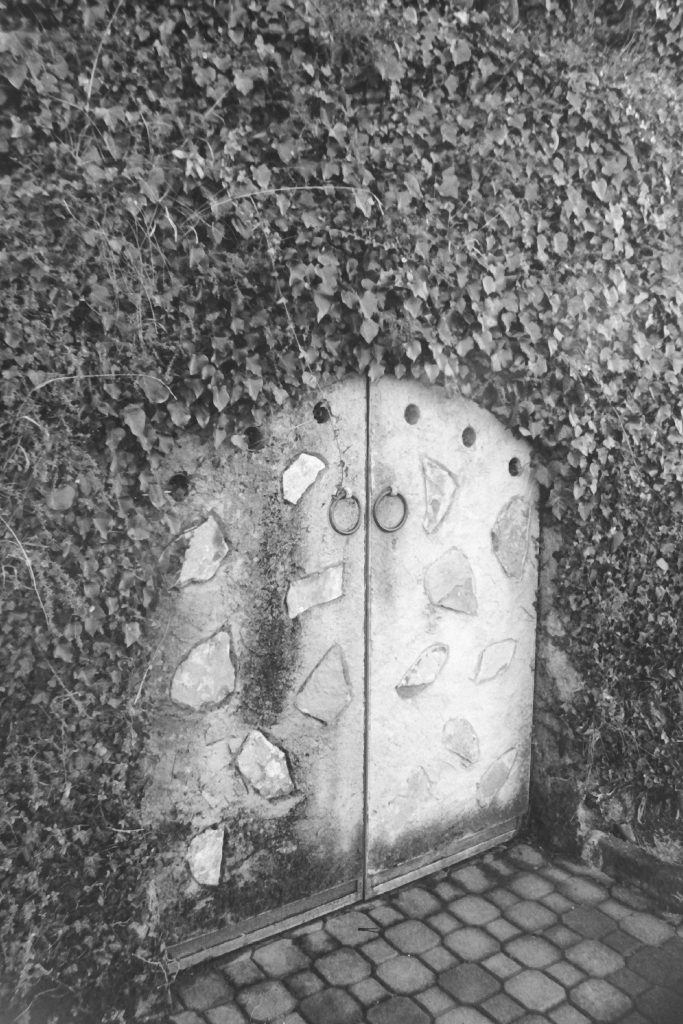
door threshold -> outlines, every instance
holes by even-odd
[[[392,890],[460,862],[501,844],[513,838],[518,832],[522,818],[516,817],[497,825],[454,842],[438,855],[431,853],[417,857],[398,866],[371,874],[367,879],[365,893],[366,899]]]
[[[362,897],[362,885],[360,880],[353,880],[320,892],[308,897],[246,919],[238,924],[198,935],[168,947],[169,970],[174,971],[184,970],[207,960],[216,958],[252,945],[290,929],[306,923],[360,901]]]

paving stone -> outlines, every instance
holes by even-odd
[[[670,990],[663,987],[657,986],[636,997],[636,1005],[638,1010],[649,1019],[657,1024],[680,1024],[683,1020],[683,996],[678,996]]]
[[[541,898],[541,902],[549,909],[559,914],[565,913],[573,908],[574,904],[560,893],[552,892]]]
[[[503,878],[511,877],[516,871],[518,866],[514,866],[502,857],[492,854],[486,854],[483,859],[489,870],[494,872],[499,876]]]
[[[660,945],[675,936],[675,930],[666,922],[647,913],[637,912],[622,919],[619,923],[620,928],[641,941],[650,945]]]
[[[556,923],[558,917],[551,911],[536,901],[522,901],[504,910],[506,918],[522,929],[534,933],[540,932]]]
[[[565,949],[580,941],[582,937],[562,924],[557,924],[548,929],[544,932],[544,936],[551,941],[561,949]]]
[[[488,971],[473,963],[465,963],[452,967],[438,976],[438,984],[450,994],[457,1002],[469,1004],[480,1003],[495,994],[500,988],[500,982]]]
[[[442,946],[438,946],[421,954],[420,957],[425,964],[434,972],[439,973],[445,970],[456,962],[456,957],[449,951]]]
[[[570,948],[566,953],[567,959],[591,976],[597,978],[604,977],[618,970],[625,965],[624,958],[619,954],[602,943],[594,940],[585,940]]]
[[[379,964],[396,956],[396,949],[389,945],[384,939],[380,938],[367,943],[361,947],[359,947],[360,951],[374,963]]]
[[[636,950],[642,947],[642,943],[634,937],[620,930],[616,930],[602,937],[601,941],[617,952],[627,957]]]
[[[490,1018],[484,1015],[478,1010],[470,1006],[464,1006],[462,1007],[455,1007],[438,1018],[438,1024],[490,1024]]]
[[[550,864],[540,869],[539,873],[543,876],[554,882],[561,882],[573,877],[570,873],[562,868],[554,864]]]
[[[434,1016],[438,1016],[454,1006],[453,1001],[442,989],[435,985],[422,992],[415,995],[415,1000],[421,1004],[428,1012]]]
[[[557,888],[559,892],[576,903],[580,903],[597,904],[602,902],[606,899],[607,893],[603,887],[588,879],[578,877],[574,877],[557,883]]]
[[[170,1019],[173,1024],[205,1024],[203,1018],[193,1011],[183,1011],[172,1015]]]
[[[324,930],[320,930],[311,933],[305,934],[297,938],[297,943],[304,953],[313,958],[337,948],[339,945],[338,941]]]
[[[368,1021],[372,1024],[408,1024],[429,1024],[429,1015],[412,1000],[404,997],[393,997],[372,1008],[368,1013]]]
[[[553,886],[551,882],[539,875],[528,873],[524,873],[512,879],[509,883],[510,889],[518,895],[526,899],[538,899],[553,892]]]
[[[501,992],[488,999],[482,1004],[481,1009],[487,1013],[492,1019],[500,1024],[510,1024],[515,1021],[524,1014],[525,1010],[518,1002],[512,999],[506,994]]]
[[[315,968],[326,980],[330,984],[334,986],[345,986],[362,980],[370,975],[370,964],[355,949],[341,948],[322,957],[315,961]]]
[[[527,1008],[534,1011],[546,1012],[564,1000],[565,996],[564,990],[555,982],[537,970],[526,970],[505,981],[505,991]]]
[[[282,1019],[282,1024],[305,1024],[304,1018],[296,1011],[288,1015]]]
[[[442,935],[448,934],[456,928],[461,926],[461,922],[451,914],[445,911],[442,911],[426,919],[426,924],[437,931]]]
[[[602,979],[590,979],[581,983],[570,992],[570,1000],[593,1021],[599,1022],[616,1020],[630,1009],[632,1005],[630,998],[609,983]]]
[[[615,885],[611,890],[611,898],[629,907],[633,910],[646,911],[651,908],[648,898],[642,893],[637,890],[626,887],[627,886]]]
[[[586,975],[572,964],[565,961],[562,961],[549,967],[546,973],[561,984],[567,989],[571,988],[576,984],[585,979]]]
[[[310,959],[294,943],[291,939],[283,938],[256,949],[252,953],[253,959],[267,976],[277,979],[302,970],[310,965]]]
[[[556,866],[564,869],[574,876],[581,876],[594,879],[609,887],[613,883],[613,879],[605,873],[589,864],[576,860],[571,860],[561,855],[554,858]]]
[[[243,954],[236,959],[220,962],[220,968],[222,972],[233,986],[237,988],[253,984],[264,978],[263,972],[253,961],[251,957],[251,950],[248,954]]]
[[[591,1024],[590,1020],[576,1008],[567,1003],[563,1003],[550,1012],[550,1020],[555,1024]]]
[[[305,999],[298,1007],[300,1014],[311,1024],[357,1024],[363,1020],[363,1012],[360,1006],[347,992],[339,988],[327,988]]]
[[[675,963],[656,947],[645,946],[634,953],[628,958],[627,967],[654,984],[659,984],[674,988],[681,984],[681,962]]]
[[[444,944],[461,959],[467,961],[482,961],[500,950],[500,946],[497,940],[481,929],[469,927],[464,927],[445,937]]]
[[[514,861],[521,864],[537,868],[544,866],[546,864],[546,860],[540,852],[527,844],[517,844],[508,851],[508,857]]]
[[[568,927],[577,932],[585,938],[598,939],[615,928],[613,920],[594,907],[578,907],[563,915],[562,922]]]
[[[650,987],[650,983],[646,980],[636,973],[626,967],[617,971],[606,979],[617,988],[633,998]]]
[[[382,905],[371,911],[369,916],[382,927],[388,926],[397,922],[405,919],[405,916],[393,907],[388,905]]]
[[[449,882],[444,880],[438,883],[434,888],[434,892],[446,902],[450,901],[458,895],[458,889]]]
[[[216,1007],[205,1011],[205,1015],[210,1024],[247,1024],[247,1019],[241,1011],[233,1004]]]
[[[499,978],[506,979],[520,972],[521,968],[519,964],[503,953],[498,953],[483,962],[483,966]]]
[[[297,937],[320,931],[324,928],[324,922],[321,918],[317,920],[305,923],[292,930],[289,934],[293,937]],[[362,909],[364,905],[358,905],[357,909]]]
[[[440,902],[424,888],[418,887],[410,887],[400,892],[395,898],[396,905],[405,915],[411,918],[424,918],[442,909]]]
[[[344,912],[337,917],[331,917],[326,921],[325,930],[343,945],[355,946],[365,943],[379,933],[376,922],[367,915],[358,911]]]
[[[520,935],[520,930],[505,919],[500,918],[489,923],[485,926],[486,930],[495,938],[503,942]]]
[[[300,1000],[318,991],[325,986],[323,982],[313,971],[304,971],[286,978],[286,986],[298,1000]]]
[[[505,953],[517,960],[525,966],[535,968],[544,968],[560,960],[560,954],[556,946],[540,937],[526,935],[512,940],[505,945]]]
[[[548,1018],[544,1015],[542,1016],[536,1013],[527,1013],[522,1017],[514,1024],[548,1024]]]
[[[484,892],[494,887],[494,884],[480,868],[474,865],[467,865],[451,872],[450,879],[467,892],[472,894]]]
[[[483,897],[468,895],[449,904],[449,910],[468,925],[482,925],[494,920],[500,916],[500,910]]]
[[[410,994],[426,988],[434,982],[434,975],[428,968],[417,959],[413,957],[400,955],[379,965],[376,970],[377,977],[390,989],[397,994]]]
[[[652,1024],[651,1020],[645,1018],[637,1010],[633,1010],[620,1020],[619,1024]]]
[[[350,992],[363,1006],[367,1007],[375,1004],[390,994],[386,990],[379,982],[372,978],[367,978],[351,986]]]
[[[597,906],[601,912],[618,921],[625,917],[629,916],[633,912],[632,908],[611,897]]]
[[[421,921],[404,921],[388,928],[384,933],[386,940],[402,952],[407,953],[420,953],[432,948],[440,943],[439,935]]]
[[[486,897],[487,901],[491,902],[503,910],[516,903],[520,902],[520,898],[514,893],[506,889],[500,888],[495,888],[486,893]]]
[[[246,1013],[249,1020],[260,1022],[269,1021],[279,1016],[283,1016],[295,1008],[295,1000],[280,981],[263,981],[240,991],[237,995],[237,1000]]]
[[[189,1010],[204,1010],[231,999],[233,994],[232,990],[222,975],[215,970],[203,968],[192,972],[176,986],[176,990],[185,1008]]]

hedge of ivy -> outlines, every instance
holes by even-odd
[[[2,361],[2,468],[0,548],[2,554],[0,856],[0,1006],[36,1000],[44,1019],[127,1020],[151,973],[163,967],[163,938],[147,929],[144,878],[163,839],[139,823],[148,649],[144,624],[156,594],[155,536],[174,524],[172,497],[160,468],[174,437],[195,430],[215,444],[249,447],[250,429],[300,393],[351,371],[448,381],[532,441],[548,512],[562,528],[561,607],[569,628],[569,652],[590,684],[571,710],[578,770],[589,755],[586,787],[600,798],[627,771],[637,793],[672,797],[681,779],[681,483],[683,476],[680,94],[676,76],[682,22],[673,4],[628,4],[629,19],[603,31],[573,45],[549,32],[543,17],[534,31],[515,30],[457,2],[317,4],[310,0],[175,0],[18,5],[0,37],[0,141]],[[642,37],[636,70],[624,75],[623,54],[597,50],[613,38],[628,46],[634,24]],[[555,30],[561,7],[547,3]]]

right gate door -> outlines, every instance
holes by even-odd
[[[368,497],[372,505],[368,531],[366,634],[367,698],[366,723],[366,895],[382,891],[513,835],[527,806],[534,668],[537,574],[537,497],[526,444],[515,439],[492,415],[469,402],[411,381],[384,378],[369,387]]]

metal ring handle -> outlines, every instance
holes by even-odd
[[[405,497],[393,487],[387,485],[380,493],[374,502],[372,512],[374,521],[378,528],[384,532],[389,533],[396,532],[402,527],[406,520],[408,513],[408,506]],[[395,497],[403,504],[403,513],[399,521],[394,526],[387,526],[382,524],[379,519],[379,508],[382,502],[389,497]]]
[[[336,532],[342,535],[349,535],[353,534],[358,530],[361,523],[362,516],[360,502],[353,494],[348,492],[341,487],[332,496],[332,500],[329,507],[328,514],[329,520],[332,527]],[[339,526],[336,520],[336,509],[338,504],[343,501],[349,501],[356,505],[357,517],[355,523],[349,528],[343,528]]]

